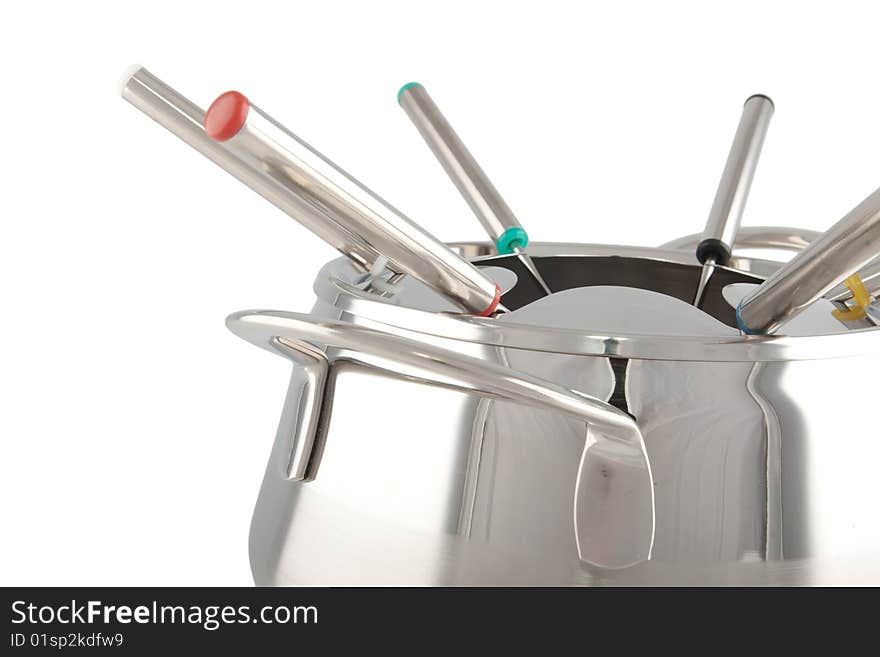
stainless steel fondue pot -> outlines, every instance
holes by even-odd
[[[823,235],[791,228],[738,228],[774,105],[764,95],[747,99],[705,231],[656,248],[529,242],[526,232],[421,85],[406,84],[397,98],[493,239],[445,246],[233,91],[222,96],[205,113],[141,68],[125,84],[124,97],[339,249],[344,255],[318,271],[312,312],[242,311],[226,319],[234,334],[293,361],[293,373],[251,528],[249,555],[256,584],[507,584],[832,583],[880,576],[872,558],[880,549],[880,520],[873,483],[880,443],[869,422],[875,391],[853,383],[854,373],[877,370],[880,354],[874,298],[880,283],[880,192],[875,192]],[[743,255],[747,251],[795,251],[788,263]]]

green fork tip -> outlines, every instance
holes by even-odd
[[[399,104],[402,95],[407,89],[418,86],[423,86],[418,82],[413,82],[409,82],[400,87],[399,91],[397,93],[397,100]]]

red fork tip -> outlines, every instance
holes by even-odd
[[[250,106],[248,99],[238,91],[227,91],[216,98],[205,113],[204,122],[204,127],[207,135],[217,141],[225,141],[236,135],[245,124]]]
[[[496,282],[495,290],[495,294],[493,299],[489,306],[483,311],[478,315],[482,317],[487,317],[491,315],[496,309],[499,304],[501,296],[502,291],[500,285]]]

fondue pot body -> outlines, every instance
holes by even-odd
[[[747,581],[816,581],[816,564],[880,550],[880,512],[876,511],[875,471],[880,444],[862,414],[876,402],[869,388],[852,384],[854,371],[874,371],[880,364],[876,334],[870,329],[852,331],[834,322],[817,330],[836,334],[773,338],[661,336],[652,340],[602,338],[587,326],[583,332],[512,322],[488,319],[469,322],[451,316],[428,332],[421,320],[435,300],[423,289],[401,290],[396,303],[359,290],[349,265],[336,260],[321,271],[315,285],[319,298],[308,320],[343,334],[346,325],[405,345],[424,344],[429,364],[399,363],[392,350],[369,352],[338,340],[306,338],[294,345],[295,321],[280,314],[263,314],[253,329],[253,313],[230,317],[230,327],[252,340],[261,331],[270,347],[294,360],[293,374],[251,527],[250,554],[255,583],[262,585],[410,584],[415,585],[660,583],[670,571],[681,581],[732,583]],[[589,453],[584,446],[603,444],[591,423],[538,404],[523,404],[475,384],[472,388],[424,373],[442,359],[432,349],[549,382],[590,396],[631,417],[643,443],[643,453],[599,449]],[[774,264],[744,261],[742,274],[760,280]],[[677,258],[657,249],[635,254],[667,264]],[[650,336],[650,317],[635,318]]]

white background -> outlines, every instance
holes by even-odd
[[[0,532],[0,585],[250,584],[246,534],[287,384],[289,364],[234,337],[223,325],[226,314],[246,307],[309,311],[313,276],[334,251],[119,98],[119,77],[132,64],[141,63],[203,107],[225,89],[236,88],[444,240],[484,239],[483,233],[394,100],[401,83],[423,81],[535,239],[653,245],[702,229],[744,99],[756,91],[772,95],[777,107],[743,224],[826,228],[880,183],[880,141],[877,27],[880,11],[865,5],[755,2],[717,3],[447,2],[154,2],[6,3],[0,17],[0,169]]]

